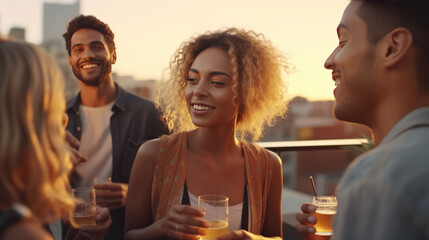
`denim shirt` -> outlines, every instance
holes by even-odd
[[[130,176],[132,166],[138,149],[145,141],[157,138],[164,134],[168,134],[168,130],[159,118],[159,113],[152,102],[127,92],[115,83],[117,94],[115,102],[112,108],[113,114],[110,119],[110,128],[112,139],[112,155],[113,159],[112,180],[114,182],[128,183]],[[82,126],[79,109],[81,102],[80,92],[78,95],[67,101],[67,108],[66,112],[69,118],[67,126],[68,131],[80,141],[82,134]],[[112,219],[112,230],[109,234],[108,239],[123,239],[124,212],[124,208],[111,211]],[[72,187],[76,187],[79,181],[79,177],[74,170],[70,178]],[[117,226],[115,225],[121,225],[121,230],[112,232]]]
[[[360,239],[371,240],[415,240],[429,239],[429,108],[420,108],[409,113],[396,124],[383,140],[378,147],[356,159],[345,173],[341,181],[337,192],[338,204],[337,214],[334,219],[334,239],[356,240]]]

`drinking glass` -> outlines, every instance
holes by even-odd
[[[83,226],[92,226],[96,225],[96,218],[95,220],[96,212],[96,205],[95,190],[91,188],[72,188],[72,194],[76,201],[75,206],[71,215],[70,220],[71,223],[74,228],[79,228]]]
[[[112,183],[111,178],[112,177],[95,177],[97,178],[93,178],[93,186],[101,184],[105,184]],[[98,194],[98,193],[107,191],[109,190],[106,190],[96,189],[96,194]]]
[[[313,198],[313,203],[316,207],[316,211],[312,214],[317,218],[317,222],[314,226],[316,229],[316,235],[325,236],[333,236],[332,220],[337,211],[337,200],[335,196],[318,196]]]
[[[113,182],[111,181],[111,177],[95,177],[97,178],[93,178],[93,185],[104,184]]]
[[[198,197],[198,207],[205,209],[205,214],[204,218],[209,224],[209,228],[207,229],[206,234],[199,239],[204,240],[211,240],[226,234],[228,231],[228,197],[219,195],[202,195]]]

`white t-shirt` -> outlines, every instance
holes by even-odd
[[[82,177],[82,181],[80,187],[91,187],[93,178],[97,177],[100,178],[104,178],[111,177],[113,164],[112,155],[112,141],[110,129],[110,119],[113,113],[111,109],[114,103],[114,101],[102,107],[89,107],[80,105],[79,108],[82,124],[82,136],[81,136],[79,152],[84,156],[88,157],[88,161],[85,163],[78,164],[76,168],[77,173]]]

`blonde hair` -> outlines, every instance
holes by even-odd
[[[13,42],[0,39],[0,193],[0,204],[1,208],[8,207],[15,203],[20,203],[28,207],[39,221],[46,222],[65,216],[70,212],[73,206],[73,200],[69,192],[70,187],[68,177],[72,164],[70,158],[71,154],[65,139],[65,131],[63,124],[65,106],[63,77],[59,69],[47,53],[38,47],[24,42]]]
[[[254,141],[262,137],[262,131],[265,126],[272,126],[278,118],[284,117],[287,109],[286,88],[282,78],[282,71],[288,69],[286,60],[262,34],[234,28],[230,28],[222,31],[209,32],[191,39],[181,45],[170,62],[169,76],[167,80],[161,82],[155,101],[156,106],[163,114],[163,118],[172,132],[185,131],[195,128],[188,113],[184,93],[187,83],[186,79],[190,68],[197,55],[207,48],[216,47],[225,50],[229,55],[233,69],[233,90],[235,94],[234,101],[239,104],[239,108],[237,124],[237,133],[240,138],[251,137]]]

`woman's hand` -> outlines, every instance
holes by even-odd
[[[103,239],[108,232],[112,223],[110,213],[108,208],[96,206],[96,226],[84,226],[78,229],[70,227],[64,239],[69,240],[98,240]],[[68,217],[65,221],[68,224],[70,224]]]
[[[164,217],[155,223],[158,231],[171,238],[178,239],[193,239],[197,240],[201,237],[199,236],[207,234],[205,228],[208,228],[208,222],[201,218],[204,216],[204,211],[198,208],[186,205],[174,205],[170,210]]]
[[[86,226],[79,229],[79,235],[86,237],[86,239],[101,239],[106,235],[109,230],[112,223],[110,214],[108,208],[102,207],[97,206],[96,222],[96,226]]]
[[[236,231],[231,231],[224,235],[218,238],[218,240],[242,240],[259,239],[255,237],[257,236],[253,234],[244,230],[234,230]]]
[[[256,235],[247,231],[243,230],[234,230],[236,231],[231,231],[224,235],[216,239],[219,240],[249,240],[255,239],[259,240],[262,239],[266,239],[268,238],[258,235]],[[277,238],[280,239],[280,237]]]

